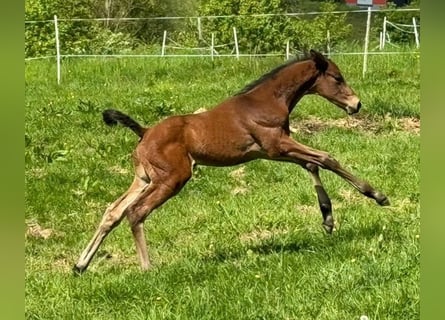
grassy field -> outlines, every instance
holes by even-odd
[[[106,239],[87,272],[81,277],[73,277],[71,268],[92,235],[106,207],[128,188],[133,176],[130,154],[138,140],[129,129],[105,127],[101,119],[101,111],[109,106],[124,111],[142,123],[150,125],[171,114],[180,114],[211,107],[283,61],[278,58],[256,59],[217,59],[213,63],[208,59],[116,59],[63,61],[62,84],[57,86],[55,64],[51,61],[32,61],[25,65],[26,96],[25,133],[26,192],[25,235],[25,315],[28,319],[358,319],[364,314],[370,319],[419,319],[419,244],[420,240],[419,173],[420,68],[418,55],[371,56],[366,79],[361,78],[361,56],[335,57],[345,77],[362,99],[363,109],[352,118],[319,97],[305,97],[291,116],[295,139],[313,147],[328,151],[357,176],[367,179],[390,198],[391,207],[379,207],[329,171],[320,172],[332,201],[338,230],[331,236],[324,234],[315,193],[308,173],[296,165],[261,161],[225,168],[199,167],[182,192],[152,214],[145,224],[153,270],[146,273],[140,272],[131,233],[126,220]]]

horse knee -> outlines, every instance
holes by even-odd
[[[332,168],[337,168],[340,166],[339,162],[328,153],[324,153],[320,156],[319,160],[323,167]]]
[[[132,230],[140,223],[144,221],[151,211],[149,207],[150,207],[150,204],[147,198],[149,197],[145,198],[142,198],[138,200],[140,201],[136,201],[129,206],[126,210],[126,217],[130,226]]]
[[[308,170],[308,171],[312,173],[316,173],[317,174],[319,170],[318,170],[319,168],[317,164],[311,163],[309,162],[304,164],[304,168]]]

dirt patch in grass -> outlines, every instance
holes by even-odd
[[[52,264],[52,268],[64,273],[72,273],[72,269],[73,267],[74,261],[71,260],[64,256],[59,256],[54,260]]]
[[[236,169],[231,171],[229,174],[232,178],[238,181],[243,180],[245,177],[245,166],[240,166],[240,167]]]
[[[394,118],[387,116],[378,119],[364,116],[355,116],[351,117],[347,117],[338,119],[322,119],[315,117],[311,117],[299,120],[294,120],[291,124],[291,132],[309,134],[331,128],[339,128],[352,129],[375,134],[384,131],[403,131],[418,135],[420,132],[420,119],[411,117],[398,118]]]
[[[234,180],[237,185],[231,191],[232,195],[246,194],[249,190],[247,187],[247,184],[245,180],[245,166],[243,166],[231,171],[228,175]]]
[[[318,213],[318,209],[315,203],[311,205],[305,205],[299,204],[295,205],[295,207],[296,211],[300,214],[312,216],[314,213]]]
[[[402,118],[398,120],[405,131],[412,132],[416,134],[420,134],[420,119],[414,118]]]
[[[41,238],[46,240],[47,239],[53,235],[54,235],[54,230],[49,228],[45,228],[40,225],[36,222],[27,222],[27,226],[26,228],[25,235],[26,237],[35,238]]]

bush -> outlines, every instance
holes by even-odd
[[[31,57],[55,54],[55,33],[53,19],[56,14],[60,20],[58,25],[61,50],[61,54],[99,54],[125,52],[134,49],[139,43],[138,39],[142,38],[135,34],[135,30],[145,30],[140,25],[135,26],[130,23],[121,24],[113,22],[109,24],[105,21],[63,21],[63,19],[81,18],[88,19],[104,17],[97,0],[73,0],[68,2],[60,0],[26,0],[25,5],[25,20],[42,22],[25,24],[25,57]],[[115,5],[120,11],[109,16],[123,17],[127,14],[132,14],[132,10],[126,11]],[[131,1],[131,9],[142,7]],[[145,0],[138,0],[138,4],[143,4]]]
[[[228,44],[229,51],[234,49],[233,26],[237,31],[239,50],[250,53],[261,52],[284,52],[288,40],[291,47],[299,51],[306,51],[311,48],[322,50],[326,47],[326,34],[330,30],[331,48],[344,41],[351,30],[351,25],[346,22],[346,14],[332,14],[338,5],[333,2],[320,3],[320,10],[326,14],[315,16],[283,16],[291,7],[292,1],[286,0],[203,0],[199,2],[195,0],[133,0],[113,2],[113,6],[107,5],[108,1],[90,0],[73,0],[68,2],[60,0],[26,0],[25,5],[25,20],[43,21],[25,25],[25,57],[32,57],[55,54],[55,42],[53,18],[56,14],[59,19],[59,35],[62,54],[104,54],[123,53],[134,50],[139,44],[159,44],[165,29],[184,46],[192,47],[198,45],[201,39],[209,48],[211,33],[215,33],[215,45]],[[81,18],[88,19],[100,17],[127,18],[143,18],[152,17],[198,15],[205,16],[216,16],[223,15],[234,16],[227,18],[210,18],[202,19],[202,39],[197,36],[196,19],[144,19],[133,21],[64,21],[63,19]],[[272,14],[253,18],[252,15],[267,13]]]
[[[238,42],[240,50],[251,52],[283,52],[287,42],[294,48],[301,51],[306,51],[310,48],[324,48],[326,44],[326,36],[329,29],[331,36],[331,46],[337,44],[350,33],[352,26],[346,23],[346,15],[331,13],[338,7],[333,1],[320,4],[320,10],[327,13],[310,19],[305,16],[289,16],[279,15],[286,12],[286,3],[282,0],[262,0],[258,1],[252,0],[207,0],[202,3],[199,13],[204,16],[237,15],[241,17],[223,18],[211,18],[204,22],[207,40],[211,38],[210,33],[214,33],[217,44],[233,44],[233,26],[237,31]],[[276,14],[278,15],[242,18],[246,15],[262,14]]]
[[[72,17],[81,18],[90,18],[90,1],[86,0],[74,0],[69,2],[61,1],[26,0],[25,5],[25,20],[37,21],[48,20],[53,20],[55,14],[60,18],[68,18]],[[53,23],[47,21],[29,24],[25,24],[25,56],[53,55],[55,52],[55,32]],[[71,42],[79,41],[83,38],[88,38],[84,40],[89,40],[90,31],[85,24],[78,21],[62,22],[59,27],[60,43],[71,48]]]

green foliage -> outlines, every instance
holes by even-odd
[[[267,1],[267,0],[256,1],[252,0],[243,0],[239,1],[233,0],[225,0],[221,1],[215,0],[209,0],[207,1],[202,1],[199,11],[200,16],[242,16],[237,17],[211,18],[203,21],[204,38],[209,39],[211,33],[215,33],[215,42],[217,45],[230,44],[230,48],[234,48],[234,39],[233,28],[236,27],[237,36],[240,50],[257,51],[272,51],[285,45],[283,34],[279,33],[280,28],[285,28],[284,17],[275,17],[275,16],[251,18],[243,18],[242,15],[262,14],[266,13],[271,14],[276,14],[283,13],[280,0]]]
[[[345,20],[345,16],[330,13],[338,7],[334,2],[321,3],[319,9],[327,13],[311,19],[305,16],[292,17],[279,15],[289,11],[293,4],[285,0],[262,1],[246,0],[202,1],[199,6],[196,0],[181,1],[177,0],[162,1],[154,0],[119,1],[105,6],[100,1],[80,0],[72,1],[68,7],[62,0],[45,1],[41,0],[31,0],[25,3],[25,20],[52,20],[55,13],[59,19],[104,17],[125,18],[129,17],[138,18],[173,16],[190,16],[198,14],[202,16],[226,15],[239,17],[202,19],[202,39],[198,37],[196,19],[143,19],[129,22],[113,21],[59,21],[61,54],[97,54],[127,52],[142,44],[160,43],[164,29],[182,45],[192,47],[204,43],[207,48],[210,44],[211,32],[215,33],[216,45],[229,44],[226,51],[234,48],[233,26],[236,28],[240,50],[247,52],[283,52],[288,40],[292,48],[302,51],[315,47],[320,49],[326,47],[326,36],[329,29],[331,37],[331,47],[344,40],[352,28]],[[26,24],[25,35],[26,43],[25,56],[53,55],[55,51],[54,26],[52,22],[41,22],[33,24]],[[256,14],[272,14],[272,16],[250,17]]]
[[[365,30],[363,15],[357,14],[334,14],[333,11],[343,7],[339,1],[281,0],[184,0],[127,0],[123,1],[101,0],[75,0],[67,2],[60,0],[26,0],[25,5],[25,20],[40,21],[36,23],[25,23],[25,57],[32,57],[55,54],[54,24],[52,23],[55,13],[59,19],[61,54],[106,54],[136,52],[148,52],[153,44],[160,45],[164,29],[168,32],[168,37],[184,47],[210,47],[211,34],[215,33],[215,46],[228,45],[222,48],[217,46],[217,52],[229,53],[234,51],[234,42],[233,27],[236,27],[240,53],[284,53],[288,40],[291,48],[301,52],[313,48],[325,51],[329,44],[332,51],[340,51],[345,43],[364,36],[361,32]],[[380,32],[384,13],[391,22],[411,24],[414,15],[420,24],[420,12],[373,12],[373,33],[370,38],[376,41]],[[396,43],[411,43],[415,40],[413,34],[390,31],[391,40]],[[98,17],[108,18],[156,18],[131,21],[63,21],[72,18],[85,18],[89,19]],[[166,19],[158,19],[162,17],[189,16],[234,16],[227,18],[201,18],[202,37],[199,38],[196,18]],[[288,12],[303,12],[313,10],[324,12],[320,15],[282,16]],[[408,7],[418,8],[420,0],[414,0]],[[328,30],[330,39],[328,44],[327,38]],[[390,3],[389,8],[396,7]],[[351,21],[355,27],[353,31]]]
[[[54,25],[46,22],[38,22],[40,23],[25,24],[25,57],[35,57],[40,55],[51,54],[55,53],[55,48]],[[53,19],[53,12],[47,8],[46,3],[40,0],[27,0],[25,3],[25,20],[35,21],[36,20]]]
[[[130,50],[134,48],[137,43],[128,34],[121,32],[113,32],[104,26],[104,23],[95,21],[65,21],[62,19],[79,18],[96,18],[92,1],[88,0],[76,0],[67,2],[62,0],[45,1],[43,0],[29,0],[25,2],[25,20],[42,22],[25,24],[25,57],[32,57],[46,55],[55,55],[55,36],[54,23],[50,21],[43,22],[42,20],[53,20],[56,14],[58,19],[60,49],[62,54],[99,54],[112,53],[124,50]]]
[[[416,18],[417,25],[418,29],[420,25],[420,11],[388,11],[390,12],[375,13],[372,31],[375,39],[378,39],[378,35],[382,30],[383,26],[383,20],[386,15],[387,20],[393,23],[411,25],[413,24],[413,17]],[[387,26],[387,32],[390,37],[391,43],[400,44],[415,44],[415,38],[413,32],[413,28],[402,27],[403,31],[404,30],[408,32],[403,32],[397,29],[392,26]],[[403,9],[408,9],[412,8],[419,9],[420,7],[420,0],[413,0],[410,4],[403,7]],[[388,9],[397,9],[396,5],[392,2],[388,2]]]
[[[100,1],[96,6],[98,16],[125,18],[141,18],[180,17],[194,14],[196,0],[130,0],[128,1],[122,1],[114,2],[111,8],[104,7]],[[122,32],[131,34],[136,39],[144,43],[148,43],[159,42],[162,38],[164,30],[171,32],[183,29],[187,22],[183,19],[143,19],[125,23],[119,22],[111,22],[107,25],[113,32]]]
[[[236,28],[240,50],[251,52],[283,52],[287,42],[294,48],[303,52],[311,48],[326,48],[326,42],[327,30],[331,35],[331,46],[336,44],[346,37],[352,28],[345,20],[345,15],[331,14],[338,7],[333,1],[320,4],[320,10],[326,13],[311,19],[306,17],[294,16],[293,17],[280,15],[274,16],[242,17],[257,14],[282,14],[286,12],[285,2],[281,0],[265,1],[243,0],[239,1],[235,0],[209,0],[203,2],[200,8],[200,14],[209,16],[230,15],[237,15],[241,17],[225,18],[210,18],[206,23],[207,38],[210,38],[209,33],[214,32],[218,44],[234,44],[232,27]]]
[[[142,43],[151,43],[159,40],[162,36],[164,30],[172,31],[181,29],[186,21],[174,19],[137,20],[132,22],[111,21],[63,21],[63,19],[80,18],[88,19],[104,17],[117,18],[140,18],[170,16],[183,16],[191,13],[194,7],[195,0],[184,1],[176,0],[163,1],[159,0],[149,0],[107,1],[91,0],[75,0],[67,2],[62,0],[26,0],[25,5],[25,20],[32,21],[52,20],[50,21],[25,24],[25,57],[32,57],[55,54],[55,35],[53,19],[56,14],[59,20],[59,37],[62,54],[100,54],[123,53],[133,50]]]
[[[56,1],[29,0],[25,2],[25,20],[34,20],[38,21],[45,20],[53,20],[55,14],[60,18],[90,18],[90,1],[86,0],[77,0],[68,2],[64,1]],[[33,24],[25,24],[25,56],[34,56],[51,54],[54,55],[55,51],[55,37],[54,24],[50,22],[40,22]],[[90,40],[87,35],[91,33],[88,29],[88,25],[78,22],[72,21],[60,23],[59,28],[60,42],[65,48],[74,46],[76,42],[82,41],[78,36],[84,35],[84,41]]]
[[[319,10],[325,14],[318,15],[311,20],[309,19],[301,19],[300,22],[293,26],[292,31],[295,35],[292,39],[295,47],[301,50],[307,50],[311,48],[315,48],[326,49],[328,44],[327,39],[327,35],[329,31],[329,45],[331,49],[345,42],[352,29],[352,25],[346,22],[346,13],[338,14],[333,14],[333,11],[337,10],[337,4],[331,1],[327,1],[320,4]]]

